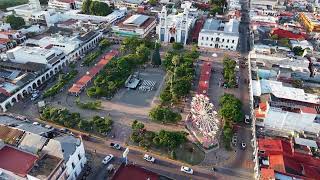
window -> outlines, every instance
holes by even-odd
[[[209,45],[212,46],[212,44]]]
[[[219,37],[218,38],[217,36],[216,41],[219,42]]]
[[[225,47],[228,48],[228,46]]]
[[[81,157],[79,153],[78,156],[79,162],[81,159]]]
[[[232,40],[232,44],[233,43],[236,41]]]
[[[204,37],[200,38],[203,40],[204,40]]]
[[[207,42],[209,39],[207,36],[206,38]]]
[[[212,42],[214,38],[212,36],[211,40]]]
[[[224,39],[222,39],[222,42],[224,42]]]
[[[71,163],[73,170],[75,167],[75,165],[72,161],[72,165]]]
[[[233,46],[231,46],[231,49],[233,49]]]
[[[227,43],[229,43],[229,39],[228,38]]]

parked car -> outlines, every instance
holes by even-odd
[[[110,143],[110,147],[115,148],[113,149],[121,150],[121,146],[118,144],[114,143]]]
[[[155,162],[155,158],[147,154],[145,154],[143,158],[145,160],[149,162],[155,163],[153,162]]]
[[[114,156],[111,154],[110,154],[106,156],[102,161],[103,164],[107,164],[112,160]]]
[[[245,115],[245,123],[248,124],[250,123],[250,119],[249,115]]]
[[[33,125],[39,125],[41,124],[37,122],[33,122]]]
[[[193,170],[190,168],[185,166],[181,166],[181,171],[186,173],[189,174],[193,174]]]
[[[244,149],[246,148],[246,143],[242,142],[241,144],[241,148]]]
[[[36,93],[34,94],[32,94],[31,101],[33,101],[37,99],[40,95]]]

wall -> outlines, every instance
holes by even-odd
[[[81,173],[82,169],[87,161],[86,157],[85,156],[85,152],[83,143],[81,140],[81,144],[76,148],[76,150],[73,155],[71,155],[67,163],[66,162],[66,166],[67,174],[69,175],[67,179],[70,180],[75,180],[80,173]],[[81,157],[81,159],[79,161],[78,155],[82,156]],[[75,166],[73,169],[72,164],[73,162]],[[75,175],[76,173],[77,175],[77,176]]]
[[[204,33],[200,32],[198,40],[198,46],[201,47],[214,48],[227,49],[235,51],[237,48],[238,44],[239,36],[231,35],[226,34],[222,32],[220,33]]]

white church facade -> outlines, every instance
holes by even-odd
[[[193,17],[189,14],[189,9],[185,8],[183,13],[175,14],[168,14],[167,10],[165,6],[164,5],[159,15],[160,22],[159,23],[157,29],[159,37],[160,42],[167,43],[171,43],[175,42],[182,43],[184,46],[187,42],[187,41],[189,33],[193,26],[195,22],[195,18]]]

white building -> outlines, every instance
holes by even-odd
[[[121,8],[125,7],[131,9],[136,9],[142,4],[143,0],[114,0],[114,4],[116,8]]]
[[[189,15],[189,9],[185,8],[183,13],[175,14],[167,14],[167,10],[165,6],[164,5],[161,12],[159,15],[160,21],[157,28],[157,34],[159,35],[159,39],[161,42],[168,43],[176,42],[181,43],[185,45],[187,41],[188,37],[188,35],[195,22],[195,18]]]
[[[239,23],[236,19],[232,19],[228,22],[224,23],[219,20],[211,19],[207,19],[202,30],[200,31],[198,41],[198,45],[199,47],[208,48],[217,48],[231,50],[236,50],[238,45],[239,37],[239,33],[238,31],[239,27]]]
[[[79,176],[87,161],[85,153],[84,145],[81,138],[70,135],[60,134],[52,139],[47,138],[45,134],[53,134],[53,128],[48,128],[33,124],[30,122],[25,122],[12,116],[0,115],[0,130],[4,131],[21,133],[21,137],[17,137],[17,147],[11,146],[10,142],[6,143],[3,143],[5,139],[0,139],[0,151],[4,150],[9,151],[11,157],[3,159],[4,153],[0,154],[0,158],[6,161],[11,161],[17,164],[14,166],[4,166],[0,165],[0,179],[2,179],[4,174],[8,177],[3,179],[33,180],[54,179],[75,180],[79,178]],[[20,155],[28,156],[33,160],[15,158],[15,156],[22,156]],[[22,172],[19,167],[24,166],[28,167],[28,170]],[[14,123],[17,127],[8,127],[10,123]],[[12,137],[9,132],[8,137]],[[5,138],[7,136],[1,136]]]
[[[49,68],[50,67],[58,62],[62,59],[65,58],[63,51],[56,49],[51,49],[53,48],[47,49],[39,47],[38,47],[18,46],[6,52],[7,56],[10,61],[18,63],[34,62],[36,63],[47,64]]]
[[[49,0],[48,3],[48,7],[53,9],[67,11],[73,9],[77,9],[75,0]]]
[[[38,40],[34,39],[28,39],[26,42],[27,46],[28,44],[32,45],[36,45],[42,48],[44,48],[52,46],[52,48],[61,50],[66,54],[68,54],[80,47],[82,43],[78,38],[77,36],[72,37],[68,37],[57,34],[53,35],[44,37]]]
[[[239,0],[229,0],[228,2],[228,6],[229,10],[241,10],[241,5]]]
[[[267,113],[265,118],[261,118],[257,120],[256,124],[265,128],[266,129],[278,131],[289,134],[291,134],[295,132],[303,133],[310,132],[308,133],[319,134],[320,132],[320,125],[319,120],[316,120],[317,115],[315,114],[301,113],[296,113],[292,112],[284,111],[278,108],[276,108],[270,107]]]
[[[147,36],[156,26],[156,19],[153,17],[145,15],[137,14],[135,14],[122,21],[117,24],[112,26],[112,28],[113,32],[121,36],[137,36],[141,38],[143,38]]]

